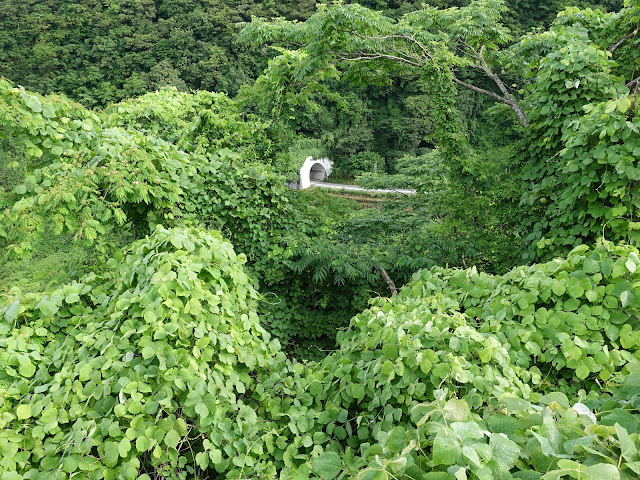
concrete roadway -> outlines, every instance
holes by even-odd
[[[407,195],[411,195],[416,193],[416,191],[411,189],[367,189],[354,185],[323,182],[318,182],[312,181],[311,184],[312,186],[320,188],[326,188],[350,191],[377,193],[381,192],[384,193],[397,193]]]

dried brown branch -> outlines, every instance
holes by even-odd
[[[398,294],[398,292],[394,282],[393,281],[389,276],[383,267],[379,266],[377,268],[379,271],[382,277],[387,284],[393,296]]]

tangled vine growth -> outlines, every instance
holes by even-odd
[[[438,269],[417,274],[397,298],[376,300],[370,309],[355,317],[349,329],[339,334],[340,349],[316,364],[290,361],[260,325],[255,310],[257,295],[230,244],[208,230],[157,228],[151,236],[136,243],[127,257],[110,263],[110,270],[101,277],[93,275],[45,294],[14,295],[3,309],[0,346],[2,406],[0,410],[3,478],[217,478],[409,478],[541,478],[558,478],[578,472],[585,478],[632,478],[638,471],[640,384],[640,331],[638,327],[640,264],[637,249],[603,244],[592,250],[577,248],[565,259],[516,269],[500,278],[465,270]],[[566,373],[566,380],[554,383],[548,376],[550,369]],[[606,336],[592,330],[592,324],[604,329]],[[559,320],[573,319],[560,329]]]
[[[53,245],[74,245],[74,271],[39,289],[29,281],[0,290],[0,480],[57,479],[157,480],[205,479],[358,480],[632,480],[640,477],[640,280],[639,225],[640,80],[637,53],[640,42],[640,2],[627,0],[618,13],[566,8],[547,31],[535,31],[515,41],[511,29],[500,22],[507,9],[502,0],[475,0],[463,7],[422,9],[389,17],[356,4],[321,5],[306,22],[253,20],[241,36],[250,43],[275,45],[281,54],[239,101],[218,93],[164,89],[94,111],[58,95],[39,95],[0,78],[0,173],[0,249],[19,267]],[[342,164],[370,185],[413,184],[419,193],[404,201],[392,199],[376,210],[357,210],[349,200],[287,191],[283,179],[295,169],[290,157],[304,145],[346,154]],[[341,77],[392,85],[391,76],[414,85],[397,112],[416,107],[423,126],[393,129],[401,115],[391,118],[385,131],[410,133],[411,146],[404,152],[363,148],[374,135],[362,119],[368,115],[367,102],[345,103],[358,95],[331,91]],[[331,120],[321,102],[335,102],[346,122],[327,137],[305,142],[293,133]],[[479,127],[475,101],[462,110],[460,102],[478,94],[498,102],[485,113],[500,120],[495,127]],[[76,260],[91,247],[94,263]],[[512,267],[522,257],[534,264]]]

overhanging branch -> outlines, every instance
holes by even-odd
[[[377,52],[371,53],[363,53],[361,52],[353,55],[359,55],[354,57],[346,56],[337,53],[337,57],[341,60],[346,61],[360,61],[358,60],[370,61],[380,59],[385,59],[399,62],[406,63],[415,67],[419,67],[423,64],[398,56],[389,54],[385,54]]]

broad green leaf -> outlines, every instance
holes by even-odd
[[[48,317],[54,316],[57,312],[59,308],[55,303],[50,300],[44,299],[39,303],[38,307],[42,314]]]
[[[150,445],[150,441],[149,440],[146,436],[143,435],[138,437],[137,436],[135,444],[136,446],[136,450],[141,453],[145,452],[149,449]]]
[[[398,453],[402,451],[407,444],[409,440],[405,428],[401,427],[395,427],[391,432],[385,444],[389,451],[393,453]]]
[[[389,344],[385,344],[382,348],[382,352],[385,357],[390,360],[397,358],[398,354],[398,350],[396,346],[397,345]]]
[[[89,363],[85,363],[81,368],[79,372],[78,379],[83,382],[89,380],[91,377],[93,370],[93,369]]]
[[[565,295],[566,289],[564,281],[556,281],[553,286],[552,289],[555,294],[559,296]]]
[[[6,322],[13,322],[13,321],[17,316],[20,310],[20,303],[17,299],[11,303],[7,309],[4,314],[4,318]]]
[[[614,425],[620,444],[620,455],[626,460],[630,462],[634,460],[638,452],[636,447],[632,439],[626,429],[622,427],[618,422]]]
[[[636,417],[627,411],[621,408],[614,408],[613,410],[600,418],[600,422],[602,425],[613,426],[617,423],[624,426],[629,433],[640,433],[640,426]]]
[[[521,452],[520,447],[514,442],[508,438],[505,434],[492,433],[490,439],[490,444],[493,454],[493,458],[506,470],[510,470],[515,464]]]
[[[361,384],[354,384],[352,385],[351,386],[351,396],[355,399],[363,399],[365,396],[365,390],[363,385]]]
[[[339,455],[334,452],[324,452],[312,462],[312,471],[321,478],[325,480],[331,480],[338,476],[342,468],[342,463]]]
[[[369,467],[359,472],[355,477],[356,480],[388,480],[389,477],[385,470],[381,468],[375,468]]]
[[[590,372],[589,368],[586,365],[582,364],[576,368],[576,373],[577,377],[583,380],[587,378],[589,376]]]
[[[65,302],[69,304],[71,304],[76,303],[80,301],[80,298],[78,294],[77,293],[73,293],[65,297]]]
[[[50,104],[44,104],[42,110],[42,115],[45,117],[50,118],[54,118],[56,114],[56,111],[54,106]]]
[[[453,436],[453,432],[449,431],[449,434],[446,430],[438,432],[434,440],[432,452],[433,454],[433,461],[435,465],[453,465],[460,462],[462,453],[460,444]]]
[[[205,452],[200,452],[196,454],[196,463],[200,468],[204,470],[208,468],[209,464],[209,455]]]
[[[30,378],[35,374],[36,370],[36,366],[27,358],[24,358],[20,360],[19,372],[22,376],[29,378]]]
[[[123,438],[118,445],[118,452],[121,457],[125,458],[128,454],[131,449],[131,445],[130,441],[126,438]]]
[[[220,463],[222,460],[222,453],[218,448],[214,448],[209,451],[209,456],[211,461],[214,465]]]
[[[456,421],[465,421],[468,417],[470,413],[469,407],[467,403],[463,400],[455,399],[449,399],[445,405],[443,411],[444,415],[447,420]]]
[[[119,459],[118,445],[114,442],[108,441],[104,443],[104,462],[108,467],[112,467],[116,465]]]
[[[164,440],[165,444],[169,447],[175,449],[180,441],[181,437],[176,431],[172,429],[165,435]]]
[[[209,414],[209,410],[205,404],[204,403],[200,403],[196,405],[195,410],[198,415],[202,418],[206,418]]]
[[[32,415],[32,409],[31,405],[27,404],[20,404],[16,409],[16,415],[19,420],[23,420],[31,417]]]
[[[80,463],[80,455],[66,455],[63,460],[63,470],[68,473],[72,473],[79,469],[78,468]]]
[[[623,291],[620,295],[621,304],[623,308],[628,306],[628,305],[632,303],[633,299],[633,295],[630,291],[626,290],[627,291]]]
[[[620,480],[620,473],[617,467],[610,464],[600,463],[595,465],[589,466],[584,469],[584,473],[591,476],[594,480]]]

